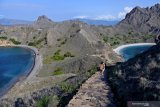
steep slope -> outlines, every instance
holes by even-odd
[[[159,34],[160,32],[160,4],[157,4],[151,7],[143,8],[139,7],[135,7],[131,12],[126,15],[125,19],[120,22],[117,26],[118,29],[125,29],[127,32],[127,30],[131,30],[143,33],[148,33]]]
[[[116,25],[114,26],[92,26],[93,29],[97,32],[99,32],[99,34],[103,39],[107,44],[108,42],[111,46],[115,47],[119,45],[130,43],[135,43],[150,42],[154,42],[154,38],[159,34],[160,34],[160,16],[160,4],[155,4],[154,6],[145,8],[137,7],[135,7],[132,11],[127,14],[125,18]]]
[[[45,16],[40,16],[36,22],[32,25],[6,26],[0,26],[0,33],[1,37],[5,36],[9,41],[11,37],[16,40],[21,42],[21,44],[25,44],[33,46],[38,48],[39,54],[43,56],[43,66],[40,70],[36,76],[36,78],[32,81],[30,85],[28,83],[16,85],[15,87],[17,94],[13,90],[6,96],[10,96],[0,102],[1,106],[6,104],[9,105],[36,105],[36,102],[43,99],[43,97],[48,96],[48,97],[56,95],[63,103],[67,104],[68,98],[72,97],[73,94],[82,82],[91,76],[95,71],[96,73],[96,68],[102,60],[107,61],[108,63],[112,62],[116,62],[118,59],[116,55],[113,51],[111,47],[103,41],[98,32],[92,27],[82,22],[76,20],[66,21],[59,23],[55,23],[49,19]],[[57,91],[57,84],[61,94],[59,96],[59,91]],[[66,102],[64,99],[62,99],[68,97]],[[64,81],[66,85],[67,86],[63,86]],[[53,81],[48,78],[53,78]],[[51,101],[54,103],[56,100]],[[62,87],[61,85],[62,82]]]
[[[160,65],[160,46],[158,45],[151,47],[149,50],[143,53],[138,55],[134,58],[133,58],[128,61],[117,65],[111,68],[110,67],[109,78],[112,88],[114,91],[116,95],[118,104],[122,106],[124,106],[125,105],[127,101],[159,101],[160,99]]]
[[[59,62],[60,61],[52,61],[44,65],[44,69],[41,71],[44,71],[49,74],[52,69],[61,66],[65,72],[72,72],[77,73],[84,72],[93,66],[98,64],[101,58],[105,60],[106,59],[108,59],[108,63],[109,62],[116,60],[116,57],[113,57],[115,54],[110,46],[104,43],[98,33],[90,26],[86,24],[76,20],[71,20],[73,21],[67,21],[60,23],[59,23],[52,28],[48,30],[47,35],[47,48],[43,48],[41,52],[45,55],[44,59],[46,63],[52,55],[59,50],[61,54],[66,54],[64,53],[68,52],[72,53],[75,57],[69,58],[67,58]],[[48,67],[48,71],[44,70]],[[77,64],[74,66],[72,65]]]
[[[34,27],[43,28],[50,28],[55,27],[53,26],[57,23],[55,22],[54,22],[46,16],[44,15],[40,16],[38,18],[33,24]]]

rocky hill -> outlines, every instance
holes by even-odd
[[[51,20],[45,16],[41,16],[31,25],[27,25],[5,26],[0,26],[0,35],[1,39],[12,41],[16,44],[23,44],[36,47],[39,51],[39,53],[43,58],[43,67],[39,71],[35,78],[30,81],[19,83],[14,87],[6,94],[5,98],[0,101],[0,106],[14,106],[18,107],[23,105],[28,106],[34,106],[42,102],[47,95],[48,100],[54,96],[59,100],[54,100],[50,99],[50,103],[55,103],[62,107],[67,104],[72,97],[78,87],[88,78],[96,72],[96,68],[102,60],[109,62],[107,63],[112,63],[116,62],[121,59],[115,54],[110,45],[105,43],[99,33],[91,26],[77,20],[73,20],[56,23]]]
[[[91,26],[77,20],[63,21],[65,22],[56,23],[54,22],[50,19],[43,15],[43,16],[38,17],[37,21],[33,22],[35,23],[31,25],[7,26],[2,26],[0,32],[1,30],[0,34],[3,38],[3,35],[9,39],[14,39],[22,44],[25,44],[39,48],[40,52],[43,54],[44,60],[44,67],[43,72],[45,71],[49,73],[44,73],[49,75],[51,70],[52,72],[54,67],[54,66],[61,65],[65,67],[64,70],[67,72],[71,72],[72,70],[66,68],[70,68],[71,63],[76,62],[82,59],[87,56],[89,59],[93,59],[96,57],[110,59],[107,61],[111,62],[115,60],[116,58],[111,55],[115,54],[112,50],[111,46],[107,44],[103,41],[101,36],[98,31],[97,31]],[[73,55],[70,56],[76,56],[74,57],[65,58],[65,60],[57,61],[53,61],[51,57],[57,52],[58,50],[59,54],[63,54],[68,53]],[[84,67],[85,68],[90,67],[89,65],[93,65],[91,64],[95,61],[88,65]],[[46,67],[48,70],[46,71]]]
[[[131,12],[126,15],[125,19],[120,22],[117,26],[119,29],[123,29],[122,28],[126,30],[127,32],[127,30],[131,30],[143,33],[149,33],[156,34],[160,34],[160,17],[159,19],[160,13],[160,4],[155,4],[154,6],[145,8],[137,7],[134,8]]]
[[[92,27],[98,32],[99,32],[105,41],[105,42],[110,43],[111,46],[117,46],[122,44],[133,43],[150,42],[154,42],[154,39],[156,35],[160,34],[160,10],[160,4],[155,4],[154,6],[143,8],[139,7],[135,7],[132,11],[127,14],[125,18],[116,25],[111,27],[104,26]]]
[[[159,101],[160,99],[160,75],[160,51],[160,46],[158,45],[152,47],[147,51],[145,52],[140,54],[124,63],[118,64],[115,66],[110,68],[109,77],[110,82],[113,90],[117,99],[117,104],[120,106],[126,106],[126,102],[129,101]]]
[[[44,15],[40,16],[39,16],[37,20],[32,24],[33,26],[41,29],[46,28],[50,28],[55,27],[53,26],[57,23],[55,22],[54,22],[46,16]]]
[[[23,44],[31,46],[38,48],[39,52],[43,57],[43,66],[37,75],[37,78],[33,82],[19,85],[16,85],[16,92],[19,92],[19,88],[21,93],[20,95],[13,93],[12,98],[5,99],[4,102],[7,101],[7,105],[8,104],[14,105],[15,100],[17,99],[17,105],[22,103],[22,100],[24,105],[31,105],[35,106],[36,102],[42,102],[46,96],[54,96],[52,91],[56,91],[56,95],[60,101],[65,104],[58,104],[63,106],[67,104],[66,98],[71,99],[77,88],[81,83],[92,75],[96,71],[95,69],[99,64],[103,60],[108,62],[106,63],[115,63],[121,60],[119,58],[113,51],[112,48],[121,44],[141,42],[153,42],[154,36],[159,34],[159,23],[160,21],[159,14],[160,5],[156,3],[156,5],[149,8],[142,8],[138,7],[134,8],[131,12],[127,14],[125,19],[121,21],[118,25],[110,27],[102,26],[91,26],[87,24],[77,20],[73,20],[61,22],[57,23],[53,21],[45,16],[41,16],[31,25],[0,26],[0,39],[3,39],[11,41],[15,44]],[[137,57],[117,66],[112,68],[113,70],[109,75],[110,82],[113,87],[113,90],[118,98],[117,101],[122,102],[129,100],[133,100],[139,98],[146,100],[150,97],[154,100],[158,100],[158,97],[151,93],[156,93],[159,91],[159,87],[157,81],[159,81],[158,77],[159,73],[157,72],[159,61],[159,47],[155,46],[148,51]],[[61,93],[62,94],[58,94],[57,86]],[[23,90],[21,87],[28,87]],[[50,81],[49,77],[55,81]],[[147,94],[142,94],[143,92],[147,92]],[[149,93],[152,88],[153,92]],[[156,85],[152,84],[152,83],[156,82]],[[134,86],[135,90],[131,90]],[[136,93],[137,96],[133,97]],[[57,79],[56,77],[62,77]],[[10,92],[14,92],[13,90]],[[53,103],[54,101],[50,102]]]

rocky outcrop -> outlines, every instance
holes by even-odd
[[[151,7],[144,8],[138,7],[138,6],[134,8],[131,12],[126,15],[125,19],[120,22],[117,26],[118,29],[124,29],[125,31],[129,30],[133,30],[133,31],[145,33],[160,34],[160,17],[159,19],[160,13],[160,4],[157,4]]]
[[[43,29],[44,28],[53,28],[56,23],[57,22],[54,22],[46,16],[44,15],[40,16],[39,16],[37,20],[33,23],[33,26],[39,28]]]
[[[14,44],[10,41],[6,40],[0,40],[0,46],[10,46]]]
[[[106,82],[101,79],[101,77],[100,73],[96,72],[98,73],[95,74],[90,78],[82,85],[77,93],[70,102],[69,101],[68,107],[115,107],[114,103],[113,102],[113,96],[111,92],[110,88]]]
[[[150,49],[145,52],[142,53],[131,59],[126,62],[119,64],[110,68],[109,76],[109,80],[111,84],[113,92],[114,92],[116,97],[117,97],[117,101],[116,101],[119,106],[126,106],[126,102],[129,101],[159,101],[160,99],[160,65],[160,46],[158,45],[151,47]]]

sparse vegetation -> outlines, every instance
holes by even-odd
[[[17,44],[21,44],[21,42],[17,41],[13,38],[8,39],[14,44],[19,45]]]
[[[59,61],[63,60],[67,57],[76,57],[72,54],[70,53],[72,52],[67,52],[63,55],[59,52],[61,52],[61,50],[57,50],[51,57],[46,57],[46,59],[44,61],[45,64],[49,64],[53,61]]]
[[[85,71],[85,76],[87,76],[87,78],[88,78],[94,74],[95,74],[97,70],[96,66],[93,66],[93,67],[86,72]]]
[[[40,100],[36,103],[36,106],[38,107],[47,107],[48,106],[50,97],[49,96],[45,96]]]
[[[61,41],[61,38],[58,38],[57,41]]]
[[[57,50],[51,58],[52,59],[57,61],[62,60],[64,60],[65,57],[63,57],[65,56],[60,54],[61,50]]]
[[[73,57],[75,56],[70,53],[72,52],[66,52],[64,55],[64,57]]]
[[[62,82],[60,85],[61,89],[65,92],[67,93],[71,93],[76,89],[76,85],[66,82]]]
[[[144,39],[145,41],[149,39],[153,38],[153,35],[149,34],[148,35],[144,35],[143,37],[143,41]]]
[[[7,40],[7,37],[5,36],[1,36],[0,39],[5,40]]]
[[[148,35],[150,34],[146,35],[142,35],[134,33],[132,32],[134,31],[132,31],[128,32],[126,35],[114,34],[116,35],[109,37],[111,36],[105,35],[107,34],[100,33],[100,35],[102,39],[105,43],[109,43],[110,45],[114,47],[121,44],[130,43],[138,43],[143,42],[153,37],[153,35]]]
[[[53,60],[49,57],[46,57],[44,60],[44,64],[50,64],[52,61]]]
[[[39,45],[40,43],[41,45],[41,41],[42,43],[45,39],[46,38],[42,38],[38,40],[34,40],[33,42],[29,42],[28,45],[31,46],[35,46],[35,47]]]
[[[33,38],[34,39],[36,39],[35,35]]]
[[[67,38],[65,38],[64,41],[61,42],[61,46],[62,45],[66,44],[67,40]]]
[[[63,69],[64,68],[59,67],[54,70],[53,75],[59,75],[64,74]]]

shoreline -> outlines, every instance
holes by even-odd
[[[32,68],[31,67],[27,73],[20,76],[19,76],[17,80],[12,82],[12,80],[10,86],[6,87],[7,88],[3,93],[2,91],[2,95],[0,95],[0,99],[2,99],[15,85],[19,84],[24,82],[24,83],[32,81],[36,76],[41,68],[42,66],[42,57],[39,53],[38,49],[34,47],[25,45],[10,45],[8,46],[4,45],[0,45],[3,47],[19,47],[28,49],[33,52],[34,56],[34,60]]]
[[[136,46],[149,45],[156,45],[156,43],[132,43],[134,44],[129,44],[121,45],[114,49],[112,50],[119,55],[120,55],[120,50],[124,48],[132,46]]]

